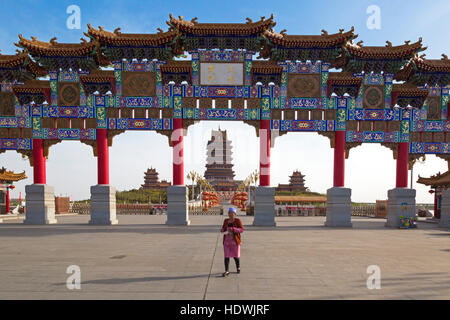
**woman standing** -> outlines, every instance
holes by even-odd
[[[223,274],[224,278],[229,275],[229,262],[231,257],[234,258],[236,266],[237,273],[240,273],[240,256],[241,234],[244,231],[242,223],[240,219],[236,218],[236,209],[230,206],[228,213],[229,218],[225,219],[222,227],[221,232],[225,233],[223,238],[225,271]]]

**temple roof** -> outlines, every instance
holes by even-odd
[[[289,177],[300,177],[298,176],[303,177],[306,175],[302,175],[300,171],[296,170],[297,171],[294,171],[292,175]]]
[[[328,83],[327,88],[327,96],[330,96],[332,92],[339,96],[343,96],[346,93],[351,96],[356,97],[358,93],[360,87],[363,81],[363,78],[354,76],[351,72],[347,72],[343,71],[344,72],[329,72],[329,76],[327,82]]]
[[[289,35],[284,32],[278,33],[272,31],[266,30],[264,34],[265,38],[275,45],[288,48],[321,48],[340,47],[348,41],[357,37],[354,33],[354,29],[353,27],[348,31],[344,33],[342,28],[339,33],[332,34],[328,34],[324,29],[321,35]]]
[[[90,72],[92,73],[80,75],[80,81],[91,82],[97,82],[99,83],[111,80],[111,79],[115,79],[114,72],[115,71],[109,70],[99,70],[95,69]]]
[[[97,91],[101,94],[105,94],[109,91],[115,95],[116,86],[115,85],[115,80],[114,71],[108,70],[100,70],[94,69],[90,72],[92,73],[80,75],[80,81],[83,86],[86,93],[88,94],[92,94]]]
[[[343,54],[338,58],[335,67],[339,68],[343,68],[344,71],[357,72],[365,71],[366,72],[383,72],[395,73],[402,68],[405,63],[410,59],[414,57],[417,53],[426,49],[426,47],[422,47],[422,37],[416,42],[411,44],[407,40],[403,45],[393,46],[388,40],[386,46],[363,46],[361,41],[356,44],[352,42],[347,42],[343,48],[344,50]]]
[[[28,80],[23,84],[17,84],[13,86],[13,91],[15,95],[16,95],[18,99],[20,104],[25,104],[29,103],[33,101],[37,104],[42,104],[46,100],[50,105],[50,85],[49,81],[41,80]]]
[[[134,58],[143,59],[149,59],[170,60],[175,56],[183,53],[180,37],[180,33],[176,30],[170,30],[165,32],[158,28],[159,32],[154,34],[150,33],[141,34],[127,33],[120,32],[120,28],[116,28],[113,32],[106,31],[100,25],[97,30],[88,23],[88,32],[86,35],[100,43],[102,53],[112,60],[122,60],[123,58],[130,59]]]
[[[428,89],[420,88],[412,84],[408,83],[405,83],[401,84],[393,84],[392,94],[397,94],[398,96],[417,97],[425,97],[425,99],[428,95],[429,91]]]
[[[425,55],[419,56],[417,55],[396,74],[395,78],[398,80],[408,81],[414,84],[419,85],[429,84],[429,85],[433,86],[437,84],[444,86],[450,83],[450,61],[446,55],[442,53],[442,59],[424,59]]]
[[[294,61],[298,60],[303,61],[309,60],[314,61],[320,60],[324,62],[334,63],[335,59],[339,56],[345,43],[357,37],[354,33],[353,26],[350,31],[345,32],[342,28],[338,33],[330,34],[323,29],[321,35],[287,35],[285,29],[278,33],[271,30],[266,30],[263,35],[265,42],[260,53],[261,57],[279,61],[287,60]]]
[[[7,181],[11,182],[15,181],[19,181],[27,178],[27,177],[24,170],[22,173],[15,173],[12,171],[7,171],[3,166],[0,170],[0,181]]]
[[[101,43],[119,46],[134,46],[138,47],[143,46],[147,46],[156,47],[166,45],[172,42],[179,33],[175,31],[171,31],[163,32],[162,30],[159,32],[154,34],[148,33],[143,34],[125,33],[120,32],[120,28],[116,28],[113,32],[106,31],[100,25],[97,30],[90,25],[92,24],[88,24],[88,34],[96,39]]]
[[[4,55],[0,54],[0,69],[2,69],[0,73],[0,82],[3,81],[13,82],[15,80],[19,81],[23,81],[27,79],[31,79],[47,75],[46,70],[41,67],[29,57],[29,55],[25,52],[19,52],[14,55]]]
[[[19,42],[16,46],[23,48],[39,63],[48,70],[59,70],[59,68],[66,69],[70,68],[78,70],[78,69],[89,70],[96,68],[100,65],[104,66],[109,64],[109,61],[101,53],[98,49],[98,43],[91,40],[89,42],[82,38],[80,43],[58,43],[55,36],[49,42],[39,41],[33,36],[31,40],[23,38],[23,36],[19,33]],[[62,60],[60,62],[56,60]]]
[[[444,173],[439,173],[428,178],[420,177],[419,175],[417,182],[426,185],[434,187],[443,186],[450,186],[450,171],[448,171]]]
[[[170,14],[167,23],[170,26],[171,30],[179,30],[183,33],[198,36],[216,36],[220,37],[227,36],[245,36],[258,35],[262,34],[265,30],[273,28],[276,24],[273,19],[273,14],[267,19],[261,16],[261,20],[254,22],[250,19],[246,17],[247,23],[198,23],[196,18],[191,19],[190,21],[184,20],[182,16],[179,16],[177,20]]]
[[[428,89],[420,88],[412,84],[408,83],[401,84],[394,84],[393,87],[391,97],[392,97],[391,102],[391,107],[393,107],[397,104],[402,107],[405,107],[409,105],[416,108],[420,108],[423,106],[424,102],[428,95],[429,91]]]
[[[403,45],[393,46],[388,40],[386,46],[362,46],[362,43],[359,44],[347,43],[345,47],[349,54],[354,57],[362,59],[409,59],[413,57],[417,52],[427,49],[422,47],[422,37],[418,41],[412,44],[409,44],[409,41]]]
[[[282,74],[283,67],[277,64],[273,61],[267,60],[254,60],[252,64],[252,73],[271,74],[278,73]]]
[[[88,42],[85,40],[80,43],[59,43],[56,41],[56,37],[52,38],[49,42],[39,41],[34,37],[30,40],[25,38],[19,33],[19,43],[16,45],[29,51],[32,56],[42,56],[40,55],[49,56],[83,56],[91,54],[94,49],[96,45],[93,41]]]
[[[160,66],[161,72],[178,73],[190,73],[192,68],[190,60],[173,60],[169,61],[165,64]]]

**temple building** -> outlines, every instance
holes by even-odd
[[[277,188],[276,187],[276,191],[280,191],[299,192],[308,192],[309,190],[305,187],[304,182],[304,175],[302,175],[300,171],[297,170],[293,172],[294,173],[290,176],[289,183],[290,184],[279,184]]]
[[[440,172],[432,176],[427,178],[419,176],[417,182],[431,187],[433,189],[434,197],[434,217],[440,220],[441,216],[442,198],[442,194],[444,190],[449,188],[450,184],[450,164],[447,172],[441,174]]]
[[[170,187],[171,183],[165,180],[159,181],[158,177],[158,173],[155,168],[148,168],[146,172],[144,174],[144,184],[141,185],[143,189],[166,189],[169,185]]]
[[[9,190],[14,188],[13,183],[27,178],[24,171],[21,173],[15,173],[12,171],[7,171],[3,166],[0,170],[0,214],[4,214],[9,213],[10,209],[9,200]]]
[[[227,138],[227,134],[226,130],[222,131],[219,126],[218,130],[212,130],[210,139],[207,144],[207,159],[206,170],[204,174],[205,179],[214,187],[216,191],[235,191],[240,181],[234,180],[235,173],[234,175],[232,160],[231,142]]]

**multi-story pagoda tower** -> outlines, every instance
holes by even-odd
[[[275,189],[278,191],[293,191],[304,192],[308,192],[308,190],[305,186],[304,175],[302,175],[300,171],[296,170],[297,171],[294,171],[289,180],[289,184],[279,184],[277,188]]]
[[[144,176],[144,183],[145,184],[141,185],[143,189],[159,189],[166,188],[171,185],[170,184],[170,183],[165,180],[164,180],[160,182],[158,179],[158,173],[155,168],[148,168]]]
[[[212,130],[211,137],[207,144],[207,159],[206,170],[204,176],[207,181],[218,191],[231,191],[237,189],[237,181],[234,180],[235,173],[234,175],[232,160],[232,147],[231,142],[227,138],[227,134],[226,130],[222,131],[219,126],[219,130]]]

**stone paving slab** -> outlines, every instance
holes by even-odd
[[[253,217],[240,216],[244,224],[243,244],[241,250],[241,274],[235,274],[234,260],[230,261],[230,277],[221,277],[224,268],[222,238],[219,232],[224,216],[191,216],[191,226],[165,226],[166,216],[118,215],[119,225],[111,226],[88,225],[89,215],[58,216],[58,224],[41,226],[23,225],[22,220],[8,220],[0,224],[0,299],[385,299],[450,299],[450,232],[433,224],[420,222],[418,229],[404,230],[384,228],[385,219],[353,218],[353,229],[326,228],[322,225],[326,217],[277,217],[277,227],[252,227]],[[378,265],[381,269],[381,290],[369,290],[366,285],[367,275],[366,270],[369,265]],[[66,286],[68,265],[78,265],[81,270],[81,290],[69,290]]]

